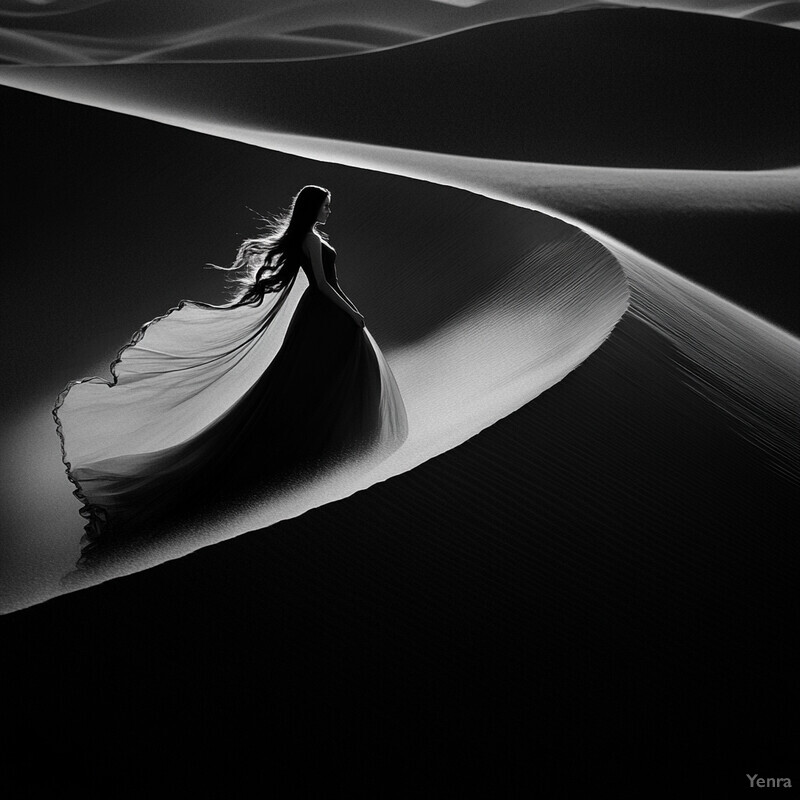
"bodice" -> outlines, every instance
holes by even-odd
[[[336,250],[325,241],[321,239],[321,253],[324,273],[327,281],[333,286],[337,286],[338,282],[335,264],[336,254]],[[317,282],[313,272],[313,268],[309,259],[304,259],[301,265],[308,279],[310,285],[315,286]]]

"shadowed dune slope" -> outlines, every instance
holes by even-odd
[[[15,291],[4,296],[0,324],[5,340],[14,343],[2,360],[8,384],[0,402],[9,420],[2,431],[5,449],[0,580],[4,585],[3,608],[31,603],[66,591],[59,581],[77,560],[82,521],[61,461],[51,413],[55,397],[70,378],[106,374],[108,362],[139,326],[185,298],[222,302],[225,275],[201,267],[207,262],[228,264],[242,238],[259,230],[251,207],[264,212],[282,207],[300,182],[317,182],[332,189],[334,201],[328,231],[338,252],[339,280],[366,317],[399,382],[413,430],[404,448],[379,471],[336,475],[326,482],[298,488],[292,495],[228,505],[222,519],[199,520],[195,529],[159,537],[158,545],[125,560],[94,580],[133,571],[307,511],[414,467],[469,438],[548,389],[599,347],[627,308],[628,286],[618,262],[590,236],[550,216],[433,183],[309,160],[23,92],[3,90],[3,97],[16,108],[14,140],[27,143],[33,158],[18,162],[8,176],[16,188],[0,260],[16,276]],[[41,270],[28,269],[31,240],[38,240]],[[71,125],[59,125],[50,114],[67,114]],[[38,507],[34,536],[28,510]],[[48,236],[41,237],[41,219],[49,219]],[[136,148],[119,148],[120,141],[136,141]],[[32,313],[35,307],[47,307],[47,315]]]
[[[381,774],[372,796],[392,773],[392,785],[430,789],[430,759],[446,797],[456,774],[495,795],[500,789],[591,794],[599,781],[614,785],[620,797],[637,797],[653,775],[677,797],[701,786],[708,796],[731,795],[749,759],[785,767],[792,762],[791,719],[775,710],[795,690],[789,651],[798,620],[795,584],[798,542],[790,527],[791,494],[760,467],[668,366],[672,358],[661,337],[627,315],[603,348],[545,395],[448,453],[348,499],[144,572],[3,618],[8,670],[16,685],[37,686],[8,711],[25,732],[56,707],[114,734],[95,743],[95,753],[116,749],[158,718],[157,736],[185,743],[201,736],[215,742],[268,717],[276,742],[268,753],[320,753],[318,763],[349,788],[361,784],[366,760]],[[262,765],[266,730],[251,746]],[[64,685],[84,685],[91,676],[91,692],[65,692]]]
[[[60,69],[2,68],[0,80],[8,85],[134,113],[169,112],[175,119],[199,117],[206,121],[431,151],[540,162],[639,167],[761,170],[800,163],[800,108],[795,87],[800,84],[797,32],[720,17],[654,10],[628,9],[579,12],[494,24],[398,48],[338,59],[266,64],[134,64]],[[356,97],[359,113],[347,113]]]

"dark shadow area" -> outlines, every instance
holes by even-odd
[[[744,772],[791,776],[796,672],[793,638],[800,617],[796,592],[798,546],[794,528],[794,495],[690,388],[660,369],[673,355],[641,324],[627,316],[603,348],[554,388],[456,449],[347,499],[144,572],[72,594],[1,619],[7,686],[15,686],[6,722],[29,751],[73,753],[90,745],[94,767],[81,776],[88,784],[129,765],[132,751],[148,765],[141,780],[227,790],[248,775],[279,794],[341,793],[353,797],[463,796],[572,798],[611,790],[617,796],[733,796],[749,786]],[[65,744],[62,724],[73,734]]]
[[[564,223],[546,216],[435,184],[302,159],[110,112],[1,87],[0,98],[7,113],[3,133],[15,156],[7,155],[3,204],[7,232],[0,243],[0,258],[10,282],[1,302],[0,334],[13,345],[3,366],[8,391],[0,401],[21,406],[30,396],[57,395],[69,380],[85,376],[88,364],[103,368],[141,325],[187,299],[219,304],[226,301],[225,273],[203,268],[206,263],[230,264],[242,240],[260,231],[256,213],[270,214],[285,206],[303,183],[323,184],[332,190],[332,213],[327,230],[336,249],[340,283],[362,312],[377,342],[386,349],[420,339],[479,299],[528,250],[571,229]]]
[[[98,567],[164,541],[177,527],[179,538],[192,540],[191,531],[246,504],[264,504],[274,495],[323,476],[349,463],[384,458],[403,444],[408,433],[405,406],[394,381],[381,377],[380,355],[360,327],[311,285],[302,294],[278,353],[265,368],[256,361],[250,369],[264,369],[252,387],[210,425],[173,446],[159,450],[155,460],[146,453],[138,458],[124,449],[113,457],[80,465],[69,476],[87,499],[81,513],[88,519],[79,568]],[[163,384],[177,407],[191,400],[197,385],[207,387],[195,372],[193,380]],[[335,283],[334,252],[327,246],[322,254],[328,279]],[[90,440],[98,435],[96,430],[72,433]],[[70,437],[65,437],[66,459],[70,459]],[[177,368],[169,363],[164,373]],[[125,421],[113,418],[115,427]]]
[[[794,87],[800,84],[796,30],[713,15],[648,8],[582,10],[495,23],[387,50],[305,62],[132,64],[65,67],[47,77],[43,87],[92,104],[119,107],[121,97],[131,106],[174,118],[192,120],[452,154],[558,164],[715,170],[769,169],[800,164],[800,112]]]
[[[340,465],[357,463],[360,455],[352,453],[335,456],[302,459],[296,455],[282,467],[271,460],[271,469],[248,474],[241,471],[236,473],[216,472],[213,465],[206,465],[204,471],[176,477],[173,481],[164,480],[152,498],[145,498],[99,529],[95,540],[83,535],[81,552],[73,570],[62,577],[62,585],[67,588],[87,588],[105,576],[113,576],[120,565],[143,563],[174,543],[183,547],[193,541],[206,545],[206,527],[218,528],[242,509],[257,503],[267,503],[298,486],[319,480]]]

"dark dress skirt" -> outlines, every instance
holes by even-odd
[[[258,306],[214,307],[188,301],[140,329],[112,366],[115,380],[110,383],[97,378],[73,382],[60,394],[54,412],[68,476],[75,485],[86,523],[81,552],[84,561],[107,550],[153,535],[153,531],[201,515],[224,513],[226,506],[254,498],[267,503],[270,491],[361,457],[393,452],[408,435],[405,409],[392,372],[370,334],[319,289],[310,266],[304,263],[285,288]],[[334,249],[323,242],[323,263],[328,284],[337,286]]]

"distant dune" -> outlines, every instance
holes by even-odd
[[[767,23],[785,25],[793,27],[800,25],[800,3],[796,2],[775,2],[755,9],[742,14],[740,18]]]
[[[186,60],[278,60],[339,55],[389,47],[505,20],[594,9],[655,8],[751,19],[781,25],[796,26],[798,17],[797,3],[719,2],[582,2],[578,0],[547,0],[533,4],[525,0],[487,0],[467,6],[426,0],[396,0],[376,2],[349,0],[264,2],[241,0],[225,4],[207,0],[168,7],[150,0],[56,0],[47,4],[12,0],[0,6],[0,24],[23,37],[26,48],[0,42],[0,59],[10,64],[61,64],[91,60],[94,64],[122,61],[152,62]],[[77,47],[73,37],[89,31],[106,40],[106,48]],[[39,40],[51,43],[52,51],[42,47]]]
[[[709,16],[650,10],[605,10],[546,16],[487,26],[398,48],[335,60],[261,64],[135,64],[49,70],[3,68],[0,74],[3,83],[68,99],[186,124],[191,120],[431,151],[505,159],[580,165],[701,169],[766,169],[800,164],[800,112],[794,87],[800,83],[795,31]],[[341,113],[356,101],[359,113]]]

